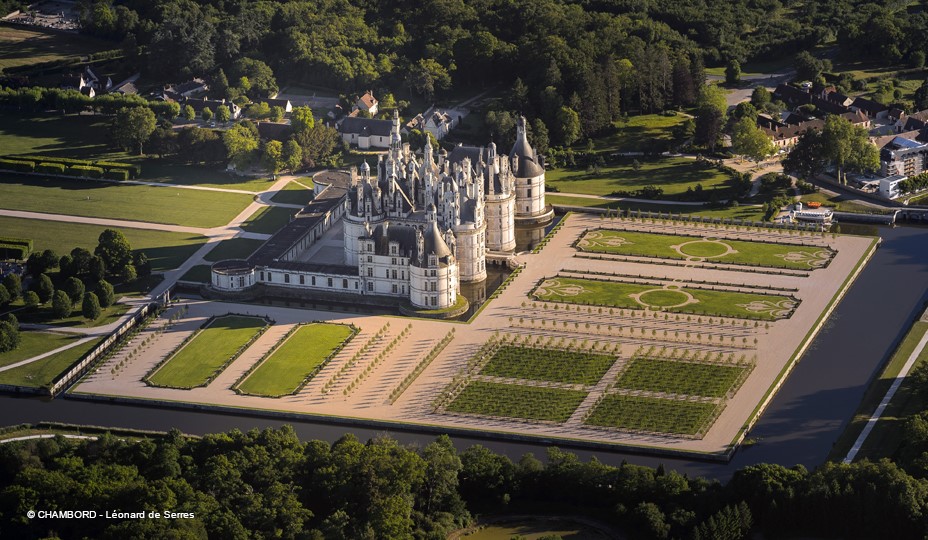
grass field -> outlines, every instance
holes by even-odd
[[[684,236],[605,229],[597,229],[585,233],[576,244],[579,250],[587,252],[642,256],[675,259],[684,259],[688,257],[703,258],[709,261],[755,266],[808,270],[823,267],[835,254],[826,248],[758,242]]]
[[[735,206],[727,208],[709,208],[699,205],[675,205],[653,204],[604,199],[564,196],[549,191],[546,195],[546,202],[553,205],[625,210],[632,211],[693,215],[752,221],[762,221],[764,216],[762,206],[747,205]]]
[[[37,154],[86,159],[110,159],[122,161],[129,157],[126,153],[113,149],[108,143],[107,137],[111,120],[109,117],[88,115],[43,115],[25,116],[5,113],[0,128],[0,154]],[[5,27],[0,26],[0,32]]]
[[[594,139],[594,146],[597,151],[604,150],[634,152],[652,151],[656,145],[668,145],[672,140],[672,134],[673,128],[685,122],[688,117],[682,114],[675,114],[667,116],[660,114],[650,114],[646,115],[632,116],[624,122],[620,121],[612,122],[617,131],[610,135]],[[586,151],[585,143],[576,145],[575,149]]]
[[[241,227],[244,231],[266,234],[271,234],[275,233],[290,221],[290,218],[298,211],[295,209],[268,206],[261,208],[252,215]]]
[[[293,182],[289,182],[285,187],[271,198],[271,201],[282,204],[294,204],[307,205],[314,197],[314,191],[305,187],[299,183]],[[301,179],[301,183],[307,186],[312,186],[312,181],[309,178]]]
[[[118,48],[115,43],[110,43],[81,35],[47,31],[40,28],[27,28],[0,25],[0,71],[14,67],[61,60],[71,60],[78,61],[82,57],[92,53],[110,49]]]
[[[41,387],[49,384],[73,364],[77,360],[87,352],[97,345],[98,340],[91,340],[84,343],[37,361],[0,373],[0,384],[7,384],[36,387]]]
[[[845,200],[849,197],[842,195],[836,195],[830,196],[820,192],[800,196],[800,201],[804,203],[814,202],[818,202],[825,206],[831,207],[835,210],[844,212],[867,213],[881,213],[881,210],[852,200]]]
[[[205,261],[215,262],[227,259],[242,259],[246,258],[265,242],[263,240],[259,240],[243,238],[233,238],[219,242],[209,253],[204,256]]]
[[[899,345],[884,369],[868,388],[856,412],[829,455],[829,459],[839,461],[845,457],[875,410],[880,403],[918,343],[928,330],[928,323],[916,322]],[[893,458],[902,443],[902,428],[906,417],[928,409],[928,404],[923,397],[916,393],[911,379],[906,378],[900,386],[856,456],[856,460],[867,458],[874,461],[883,458]],[[913,366],[913,370],[928,361],[928,347],[925,347]]]
[[[709,397],[724,397],[731,394],[744,379],[749,371],[748,366],[710,364],[655,358],[638,357],[633,359],[617,378],[616,388]]]
[[[23,331],[20,333],[21,339],[20,345],[15,349],[11,351],[0,353],[0,368],[47,352],[66,345],[83,337],[80,335],[64,334],[55,332],[43,332]]]
[[[225,225],[251,203],[252,196],[245,194],[173,189],[166,187],[111,183],[88,180],[46,178],[2,173],[0,177],[0,208],[15,210],[162,223],[208,228]]]
[[[201,330],[154,373],[145,379],[153,385],[177,388],[191,388],[204,385],[239,354],[239,350],[256,336],[268,324],[263,318],[229,315],[214,319],[207,327]]]
[[[142,170],[140,180],[167,183],[177,185],[186,185],[224,189],[242,190],[257,193],[268,189],[276,182],[269,178],[256,178],[244,177],[229,173],[217,166],[210,166],[168,162],[157,159],[152,158],[143,160],[139,163]]]
[[[300,327],[275,349],[269,357],[236,388],[244,393],[274,397],[294,393],[306,379],[320,369],[324,362],[333,352],[344,344],[353,334],[352,327],[339,324],[313,323]]]
[[[511,418],[565,422],[588,394],[582,391],[495,383],[479,381],[472,381],[447,408],[448,412],[453,412]]]
[[[101,317],[93,321],[89,321],[82,316],[80,303],[76,303],[71,316],[61,319],[54,318],[50,304],[16,313],[21,323],[45,324],[65,328],[88,328],[100,326],[115,322],[128,311],[130,306],[126,304],[115,304],[101,310]]]
[[[206,283],[210,283],[211,280],[210,265],[195,265],[188,270],[179,280]]]
[[[614,356],[554,349],[546,349],[518,346],[504,345],[496,351],[480,373],[484,375],[533,380],[592,385],[599,381],[616,360]]]
[[[722,406],[709,402],[682,401],[616,394],[606,395],[594,409],[585,423],[589,425],[639,431],[685,435],[698,435],[708,430]]]
[[[635,171],[632,159],[622,159],[619,164],[603,167],[597,172],[590,172],[584,167],[549,170],[546,174],[546,184],[555,188],[561,192],[594,195],[607,195],[617,192],[634,192],[648,186],[653,185],[663,189],[662,199],[674,200],[685,194],[688,188],[696,189],[697,184],[702,186],[705,199],[709,198],[709,193],[714,187],[725,188],[731,179],[729,175],[720,171],[707,163],[701,163],[696,160],[678,157],[651,158],[639,157],[640,169]]]
[[[4,236],[31,238],[34,243],[34,251],[53,249],[59,256],[68,253],[75,247],[81,247],[93,251],[97,244],[99,236],[107,227],[95,225],[16,218],[0,216],[0,230]],[[178,267],[207,241],[206,237],[191,234],[127,228],[119,228],[129,241],[133,249],[142,249],[152,263],[152,271],[159,272]]]
[[[790,297],[725,291],[718,291],[690,288],[664,289],[657,285],[650,285],[579,278],[557,277],[545,280],[530,293],[533,298],[540,301],[549,301],[632,309],[641,309],[648,305],[651,309],[661,309],[670,312],[767,320],[775,320],[789,317],[798,302]],[[638,300],[631,295],[638,295]]]

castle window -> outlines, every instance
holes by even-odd
[[[367,256],[367,262],[370,263],[372,262],[372,256]]]
[[[437,304],[437,297],[435,296],[431,296],[430,299],[431,306],[436,306]]]
[[[532,189],[530,186],[527,190],[527,196],[530,197],[532,196]]]
[[[392,277],[393,279],[397,279],[397,272],[394,268],[394,270],[392,270]]]
[[[391,259],[391,263],[392,265],[396,265],[397,263],[396,264],[396,259],[395,257]]]
[[[367,268],[367,273],[368,277],[373,277],[373,269],[370,267]]]
[[[348,281],[347,279],[343,279],[343,288],[346,289],[348,288]]]
[[[367,290],[369,291],[373,291],[373,282],[368,282],[367,285]]]
[[[300,285],[305,285],[305,276],[301,274],[299,277],[299,281]]]
[[[401,271],[401,279],[406,279],[405,276],[405,271]]]
[[[244,277],[239,277],[239,287],[244,287],[245,283],[244,282]]]
[[[260,273],[260,280],[263,281],[264,281],[265,277],[264,273],[262,270]]]
[[[328,287],[332,287],[333,285],[333,279],[328,277],[327,284]]]
[[[359,288],[359,284],[358,281],[354,281],[354,288],[357,290]]]
[[[392,291],[394,294],[397,293],[397,286],[398,285],[394,284],[392,286]]]
[[[437,290],[436,286],[437,286],[436,282],[431,282],[430,285],[430,289],[433,293],[434,292]]]
[[[313,276],[311,278],[311,285],[315,286],[316,284],[316,278],[317,277]]]
[[[385,277],[389,279],[390,275],[389,273],[389,269],[385,269]]]
[[[273,280],[273,274],[270,272],[268,272],[268,282],[272,282]]]
[[[288,274],[284,274],[284,282],[289,284],[290,282],[290,275]]]

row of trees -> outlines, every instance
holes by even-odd
[[[846,175],[848,170],[860,172],[876,171],[879,167],[879,153],[875,145],[869,142],[867,129],[852,124],[845,118],[835,115],[828,115],[822,131],[810,130],[803,132],[783,162],[784,171],[804,179],[809,179],[824,171],[827,165],[833,166],[839,182],[846,182]]]
[[[545,463],[528,453],[516,462],[478,445],[458,453],[446,435],[420,448],[405,447],[386,437],[362,443],[350,434],[331,444],[320,441],[301,442],[289,426],[278,430],[224,433],[191,440],[174,431],[166,436],[135,441],[104,435],[94,442],[57,438],[0,445],[0,527],[14,537],[43,537],[54,531],[59,537],[128,538],[193,538],[444,539],[453,530],[472,522],[473,514],[521,513],[559,508],[566,513],[589,513],[622,529],[629,538],[655,539],[680,538],[742,539],[756,533],[781,537],[812,536],[827,538],[922,538],[928,509],[928,481],[913,477],[891,463],[825,464],[816,471],[763,464],[740,469],[726,485],[669,471],[624,464],[615,468],[550,447]],[[27,519],[28,509],[136,510],[151,509],[195,513],[196,519],[88,520]]]

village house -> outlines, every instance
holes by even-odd
[[[438,140],[442,140],[458,123],[459,118],[452,115],[445,111],[431,107],[424,113],[419,114],[406,124],[406,130],[410,131],[414,129],[431,133]]]
[[[367,113],[371,116],[375,116],[379,110],[379,102],[373,95],[372,90],[369,90],[356,101],[352,112],[357,111]]]
[[[350,145],[354,145],[363,150],[374,148],[386,149],[390,147],[392,121],[348,116],[341,120],[338,127],[344,141]]]

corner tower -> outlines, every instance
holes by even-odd
[[[544,160],[542,156],[537,155],[527,140],[526,121],[525,117],[520,117],[517,123],[516,140],[509,156],[511,170],[514,176],[515,192],[515,221],[540,222],[548,220],[553,214],[552,210],[545,205],[545,179]]]

